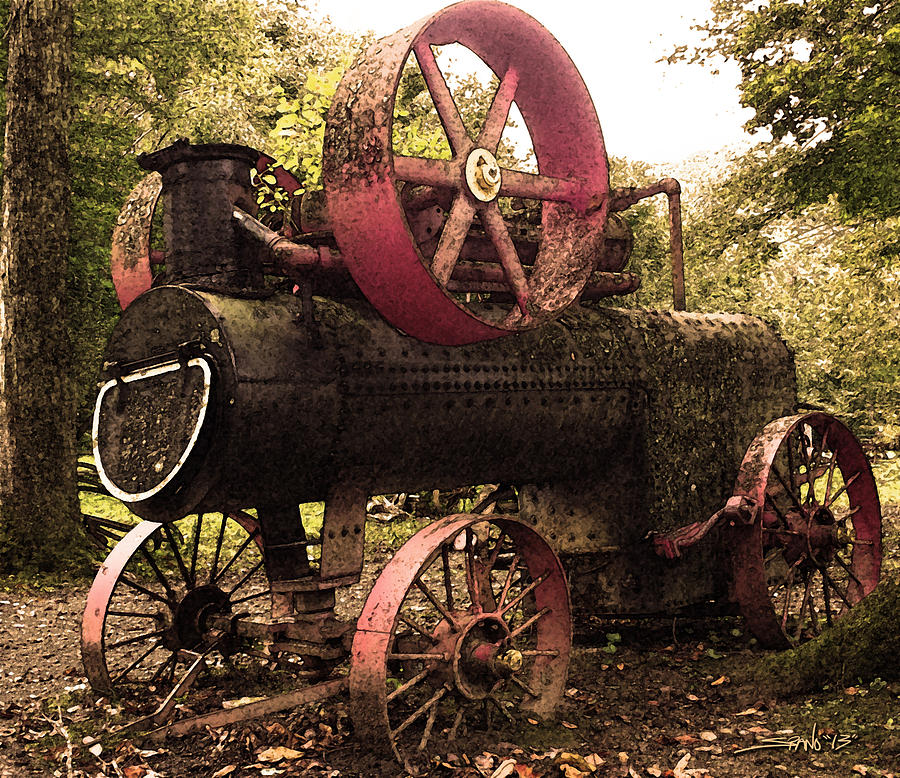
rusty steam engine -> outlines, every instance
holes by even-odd
[[[748,316],[684,312],[678,183],[669,178],[645,190],[610,190],[603,137],[587,89],[563,49],[537,22],[515,8],[490,0],[465,0],[375,43],[344,76],[329,112],[323,157],[325,192],[305,192],[266,156],[245,146],[175,144],[138,160],[152,174],[134,191],[114,236],[113,274],[124,310],[106,351],[93,428],[95,461],[104,486],[143,520],[113,548],[91,591],[83,625],[83,656],[94,688],[121,691],[141,683],[172,690],[151,719],[157,726],[169,719],[176,698],[215,657],[264,656],[296,674],[298,690],[237,709],[177,722],[164,731],[179,731],[285,708],[349,688],[355,725],[407,764],[466,731],[469,710],[488,702],[509,716],[520,706],[548,716],[563,693],[573,618],[703,610],[742,614],[762,642],[783,647],[822,630],[876,586],[880,564],[880,511],[871,471],[856,441],[841,422],[818,411],[798,412],[793,356],[770,325]],[[367,500],[371,495],[452,488],[498,483],[472,510],[430,523],[396,552],[375,581],[363,578]],[[617,212],[654,193],[669,196],[675,310],[655,312],[604,306],[603,299],[633,293],[640,281],[627,267],[631,233]],[[448,160],[403,156],[392,145],[394,102],[403,67],[417,62],[453,152]],[[433,47],[457,42],[477,54],[497,75],[500,84],[481,129],[469,129],[438,66]],[[524,172],[498,162],[498,145],[514,100],[530,132],[538,171]],[[258,176],[273,176],[293,198],[279,224],[256,213]],[[355,585],[372,587],[361,614],[341,614],[339,592]],[[150,224],[161,189],[165,255],[150,250]],[[321,529],[303,527],[300,504],[324,501]]]

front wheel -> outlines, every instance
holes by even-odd
[[[563,569],[554,552],[535,530],[513,517],[462,514],[447,517],[423,529],[405,544],[384,568],[367,600],[353,642],[350,676],[351,712],[356,730],[371,744],[393,754],[411,773],[428,765],[430,753],[438,753],[490,715],[512,719],[520,708],[540,716],[550,716],[563,694],[571,646],[570,600]]]

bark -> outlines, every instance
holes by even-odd
[[[886,680],[900,679],[900,576],[895,575],[882,581],[876,589],[843,618],[817,638],[795,649],[765,657],[753,669],[752,674],[761,686],[779,695],[816,691],[827,683],[843,687],[879,678]]]
[[[70,363],[71,352],[65,306],[69,193],[67,136],[70,99],[70,68],[72,33],[72,0],[12,0],[9,11],[5,141],[3,160],[2,213],[0,217],[0,571],[59,570],[83,553],[75,471],[76,467],[75,412]]]

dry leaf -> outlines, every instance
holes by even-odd
[[[699,701],[700,698],[696,695],[692,694],[688,694],[687,693],[686,698],[691,701]]]
[[[711,731],[703,731],[699,733],[699,737],[703,740],[709,742],[715,741],[717,739],[717,735]]]
[[[867,767],[861,764],[857,764],[852,767],[852,772],[864,776],[868,775],[868,771]]]
[[[491,774],[490,778],[507,778],[512,775],[515,770],[516,759],[509,758],[501,762],[495,770]]]
[[[124,778],[143,778],[147,775],[148,769],[142,765],[132,765],[124,768],[123,772]]]
[[[722,684],[728,681],[728,677],[723,675],[711,682],[711,686],[717,686]]]
[[[258,753],[257,757],[260,762],[275,763],[284,760],[290,760],[297,759],[303,756],[303,752],[292,749],[282,746],[272,747]]]
[[[233,773],[237,769],[237,765],[233,764],[224,767],[214,773],[210,778],[225,778]]]
[[[90,753],[96,757],[99,757],[103,750],[103,746],[99,743],[95,743],[88,749]]]
[[[569,752],[562,752],[555,758],[555,763],[561,766],[568,765],[583,773],[589,773],[594,771],[595,767],[588,763],[586,759],[577,753]]]
[[[537,774],[533,770],[529,765],[517,763],[514,768],[518,778],[538,778]]]
[[[683,734],[685,735],[676,736],[675,739],[678,742],[683,745],[693,744],[700,741],[694,736],[690,734]]]
[[[596,769],[605,764],[605,760],[595,753],[591,753],[584,759],[592,768]]]
[[[571,723],[564,720],[560,722],[563,727],[570,729],[577,729],[577,725]]]
[[[537,725],[538,723],[539,722],[535,719],[531,718],[527,718],[528,723],[533,725]]]
[[[663,774],[661,770],[656,763],[650,767],[645,768],[645,770],[651,778],[661,778],[662,774]]]
[[[857,694],[858,692],[857,688],[852,686],[845,689],[845,693],[852,696]]]
[[[255,702],[266,699],[266,696],[257,696],[255,697],[243,697],[236,700],[226,700],[222,702],[222,707],[225,709],[232,709]]]
[[[757,714],[759,712],[757,708],[752,707],[740,712],[734,715],[741,716],[745,716]]]
[[[617,756],[620,763],[623,765],[627,764],[629,758],[627,752],[618,752]]]
[[[616,666],[618,670],[623,671],[625,666],[624,663],[618,663]]]
[[[691,758],[691,754],[687,752],[679,761],[674,768],[673,773],[674,778],[690,778],[689,774],[685,770],[686,766]]]
[[[561,764],[560,769],[565,778],[584,778],[591,773],[582,771],[568,764]]]

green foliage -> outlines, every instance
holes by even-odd
[[[712,20],[698,28],[707,36],[704,44],[689,53],[682,45],[668,60],[708,61],[723,58],[735,61],[741,69],[741,102],[756,111],[746,128],[769,130],[775,142],[787,142],[796,152],[784,170],[784,182],[801,204],[824,203],[835,193],[843,210],[852,215],[897,216],[900,212],[897,181],[900,173],[900,5],[894,0],[772,0],[758,4],[737,0],[715,0]]]

